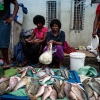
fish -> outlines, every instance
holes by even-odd
[[[83,93],[82,93],[78,87],[72,84],[71,91],[73,91],[73,92],[76,96],[78,100],[85,100]]]
[[[44,93],[44,90],[47,85],[48,84],[45,84],[41,86],[40,87],[38,91],[35,96],[34,96],[32,100],[38,100],[36,99]]]
[[[88,98],[92,97],[94,93],[92,89],[89,85],[89,83],[88,85],[89,79],[87,79],[83,81],[82,84],[84,87],[85,91],[87,94]]]
[[[66,67],[66,69],[62,69],[60,70],[62,77],[63,77],[67,80],[69,77],[69,73],[67,69]]]
[[[50,75],[50,68],[49,67],[45,67],[44,69],[46,73],[46,74]]]
[[[50,95],[50,99],[53,100],[57,100],[57,93],[55,89],[52,89],[52,91]]]
[[[44,70],[40,70],[42,71],[37,72],[37,77],[41,78],[42,77],[45,75],[47,75],[45,71]]]
[[[99,94],[98,96],[97,92],[94,91],[94,95],[96,100],[99,100]]]
[[[10,77],[9,85],[7,89],[5,90],[8,91],[12,91],[15,87],[17,84],[19,80],[20,79],[16,76],[11,76],[13,77]]]
[[[69,79],[69,74],[70,74],[67,68],[65,69],[64,70],[65,78],[66,80]]]
[[[65,97],[64,86],[64,84],[65,86],[64,81],[60,87],[59,91],[58,96],[59,99],[63,99]]]
[[[60,87],[60,83],[58,79],[54,79],[54,85],[53,83],[54,88],[57,92],[58,93],[59,93],[61,85]]]
[[[81,86],[77,83],[70,83],[76,86],[81,92],[82,96],[83,96],[84,100],[87,100],[86,94],[84,92],[85,90],[81,87],[83,86]]]
[[[47,81],[51,79],[51,76],[47,76],[43,79],[42,84],[43,84]]]
[[[26,85],[26,89],[25,89],[27,94],[30,98],[34,96],[35,96],[38,91],[40,85],[39,84],[38,80],[34,78],[30,78],[32,79],[28,81]]]
[[[34,73],[37,73],[35,69],[36,68],[31,67],[33,66],[28,66],[29,71],[30,70],[33,70]]]
[[[31,78],[29,77],[25,77],[21,79],[15,87],[13,91],[15,91],[20,88],[26,85],[28,80]]]
[[[22,73],[20,77],[21,79],[26,75],[28,68],[25,68],[25,69]]]
[[[78,100],[76,96],[73,91],[70,91],[69,95],[71,99],[72,100]]]
[[[50,74],[54,76],[55,75],[54,71],[50,68]]]
[[[73,85],[69,84],[71,83],[65,82],[64,89],[65,95],[66,93],[66,98],[69,98],[69,94],[71,90],[71,86]]]
[[[92,80],[88,82],[89,86],[96,92],[100,95],[100,83],[98,82],[93,78],[94,79],[90,79]]]
[[[65,77],[65,73],[64,73],[63,69],[60,69],[61,75],[63,77]]]
[[[0,95],[2,95],[5,91],[6,89],[9,85],[9,80],[5,81],[1,83],[0,84]]]
[[[92,78],[84,75],[79,75],[81,83],[87,79],[91,79]]]
[[[92,97],[88,98],[88,100],[96,100],[95,96],[93,95]]]
[[[0,78],[0,83],[1,83],[10,79],[11,78]]]
[[[55,78],[59,80],[64,80],[65,78],[61,76],[52,76],[50,77]]]
[[[50,95],[52,92],[52,87],[49,85],[45,87],[44,93],[42,97],[42,100],[46,100]]]

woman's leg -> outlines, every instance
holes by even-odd
[[[25,55],[25,59],[24,63],[20,63],[19,66],[20,67],[26,66],[28,63],[29,58],[29,54],[30,44],[26,43],[27,42],[22,42],[24,55]]]
[[[10,67],[9,63],[8,52],[8,48],[2,48],[1,51],[3,58],[4,64],[3,68],[9,68]]]
[[[30,49],[30,58],[32,59],[30,59],[33,64],[35,64],[39,62],[40,50],[42,45],[40,44],[36,44],[32,45],[32,47]]]
[[[59,63],[59,68],[62,68],[62,61],[64,58],[63,47],[60,45],[56,45],[58,46],[53,47],[53,50],[57,50],[56,51],[53,55],[53,56],[57,56]]]

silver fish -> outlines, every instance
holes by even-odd
[[[45,71],[44,70],[40,70],[42,71],[37,72],[37,76],[40,78],[46,75],[47,75]]]
[[[45,82],[51,79],[51,76],[47,76],[43,79],[42,84],[45,84]]]
[[[9,85],[9,80],[7,81],[3,81],[5,82],[0,83],[0,95],[2,95],[5,91],[6,89]]]
[[[61,76],[65,78],[65,74],[62,68],[61,70],[60,68]]]
[[[0,78],[0,83],[1,83],[5,81],[9,80],[9,78]]]
[[[29,80],[26,86],[26,93],[27,93],[29,97],[34,97],[32,96],[36,95],[37,92],[39,88],[39,83],[37,79],[33,78],[30,79],[32,80]]]
[[[94,93],[92,89],[89,85],[88,82],[90,81],[87,79],[83,81],[82,84],[84,87],[86,94],[87,92],[88,98],[92,97]]]
[[[9,87],[5,90],[7,91],[12,91],[15,87],[17,84],[19,80],[16,76],[14,76],[10,77]]]
[[[95,80],[96,79],[91,79],[91,82],[87,83],[90,85],[88,86],[92,86],[90,87],[100,95],[100,83]]]
[[[69,94],[71,90],[71,86],[73,85],[69,84],[71,83],[65,82],[64,89],[66,96],[66,98],[69,98]]]
[[[44,93],[44,90],[47,85],[47,84],[42,85],[44,86],[40,86],[38,91],[35,96],[34,96],[32,100],[38,100],[36,99]]]
[[[53,85],[55,89],[57,92],[58,93],[59,93],[61,85],[60,87],[60,83],[58,79],[54,79],[54,84]]]
[[[76,96],[73,91],[70,91],[69,95],[70,95],[71,100],[78,100]]]
[[[50,68],[48,67],[43,68],[45,69],[46,74],[50,75]]]
[[[42,95],[42,100],[46,100],[50,95],[52,91],[52,87],[50,86],[46,86],[44,92],[43,97]]]
[[[51,75],[55,75],[54,71],[50,68],[50,71]]]
[[[69,79],[69,74],[70,74],[67,68],[65,70],[64,68],[65,79]]]
[[[94,91],[94,95],[96,100],[99,100],[99,94],[98,96],[97,92]]]
[[[22,73],[20,77],[21,79],[26,75],[28,68],[25,68],[25,69]]]
[[[78,87],[72,84],[71,91],[73,91],[73,92],[76,96],[78,100],[85,100],[84,97],[83,93],[82,93]]]
[[[52,91],[50,95],[50,99],[53,100],[57,100],[57,93],[55,89],[52,89]]]
[[[25,77],[21,79],[15,87],[13,91],[14,91],[26,85],[28,80],[31,78],[29,77]]]
[[[58,95],[59,100],[60,99],[64,99],[65,95],[64,88],[64,84],[65,86],[64,81],[60,87],[60,89]]]

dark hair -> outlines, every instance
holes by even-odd
[[[36,25],[38,23],[42,23],[43,26],[45,23],[45,18],[44,17],[40,15],[36,15],[33,19],[33,23]]]
[[[54,24],[58,25],[59,29],[61,28],[61,24],[60,20],[56,19],[53,19],[50,24],[51,29]]]

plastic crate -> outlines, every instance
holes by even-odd
[[[19,96],[7,95],[8,94],[4,95],[6,94],[0,96],[0,100],[31,100],[26,96]],[[72,70],[69,70],[70,74],[71,74],[71,78],[67,80],[68,82],[75,83],[80,83],[80,79],[76,71]],[[57,99],[60,100],[66,100],[66,98],[64,99]],[[41,100],[41,98],[38,98],[38,100]],[[60,70],[58,69],[53,69],[56,70]],[[50,100],[49,98],[48,100]]]

